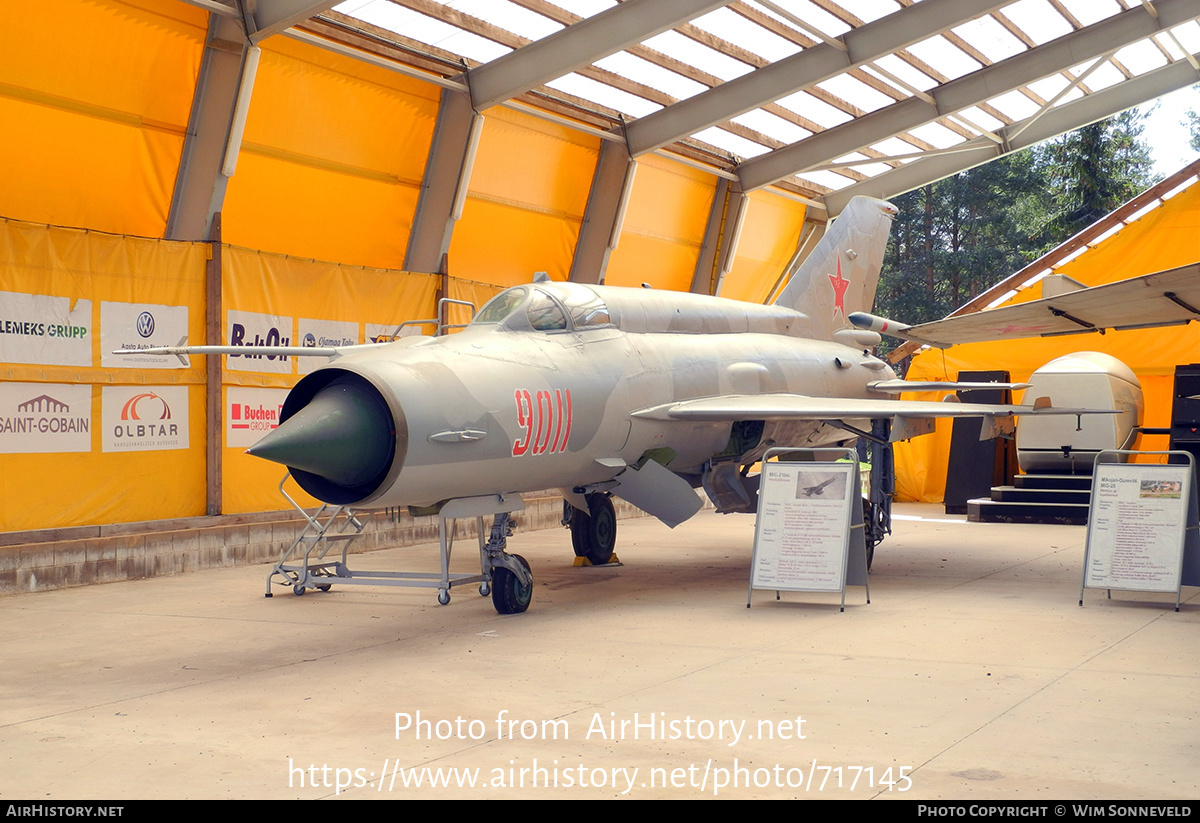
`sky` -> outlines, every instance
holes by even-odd
[[[1160,99],[1160,104],[1147,121],[1143,137],[1151,147],[1155,174],[1167,176],[1200,157],[1188,144],[1189,134],[1188,128],[1182,124],[1187,110],[1200,111],[1200,88],[1193,86],[1175,92]],[[1150,103],[1138,108],[1141,112],[1151,110],[1154,104]]]

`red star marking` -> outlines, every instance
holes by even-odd
[[[837,261],[836,275],[826,275],[828,276],[834,291],[835,300],[834,311],[835,317],[839,312],[844,318],[846,315],[844,300],[845,294],[851,282],[842,277],[840,269],[840,256]]]

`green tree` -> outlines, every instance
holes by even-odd
[[[1149,149],[1139,140],[1142,130],[1141,118],[1131,112],[1086,127],[1032,149],[1007,155],[981,166],[893,198],[898,210],[876,300],[876,312],[903,322],[916,323],[943,317],[1137,194],[1151,183]]]

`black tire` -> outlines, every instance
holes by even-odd
[[[494,607],[499,614],[518,614],[526,611],[531,601],[532,593],[532,582],[527,586],[523,585],[515,574],[507,568],[501,567],[494,567],[492,573],[492,597]],[[530,567],[527,561],[519,555],[510,555],[516,560],[528,571]]]
[[[573,546],[576,556],[586,558],[594,565],[605,565],[611,560],[615,547],[617,525],[614,508],[611,500],[607,495],[596,493],[585,496],[590,511],[586,513],[572,507],[570,526]]]

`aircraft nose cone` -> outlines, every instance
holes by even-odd
[[[361,381],[338,379],[318,391],[309,402],[247,450],[249,454],[285,465],[295,473],[297,469],[319,477],[339,487],[359,487],[386,473],[394,454],[395,436],[392,418],[387,407],[373,387]]]

